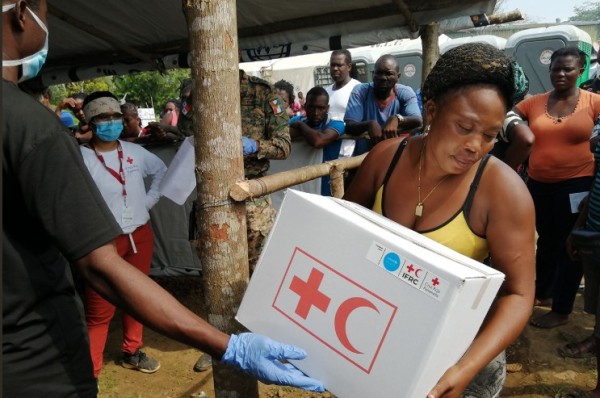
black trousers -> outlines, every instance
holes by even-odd
[[[573,213],[571,209],[570,194],[589,191],[593,177],[581,177],[554,183],[544,183],[529,179],[527,184],[534,202],[536,217],[536,227],[539,237],[537,242],[536,263],[536,299],[552,299],[552,311],[566,315],[572,312],[574,301],[583,273],[582,264],[570,260],[567,254],[565,243],[578,216],[578,212]]]

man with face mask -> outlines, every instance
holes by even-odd
[[[104,297],[156,331],[197,348],[268,383],[285,384],[323,392],[322,383],[304,376],[300,371],[283,366],[278,359],[301,359],[307,354],[301,350],[252,333],[227,336],[190,311],[149,278],[119,256],[113,240],[123,233],[96,186],[82,160],[80,149],[53,112],[18,88],[17,82],[35,76],[41,65],[32,55],[44,48],[47,35],[45,26],[47,9],[46,0],[5,1],[2,14],[3,68],[2,96],[3,204],[2,264],[3,268],[3,309],[2,396],[14,398],[42,396],[49,397],[95,397],[97,392],[81,305],[74,288],[69,262],[77,269],[88,284]],[[114,132],[114,127],[108,127],[104,133]]]
[[[14,54],[5,54],[3,46],[3,67],[21,67],[13,71],[18,74],[18,78],[17,82],[23,82],[37,76],[43,65],[46,59],[48,51],[48,41],[49,33],[45,24],[30,8],[21,6],[22,10],[20,10],[16,7],[24,3],[3,4],[2,8],[3,14],[9,11],[14,11],[14,15],[18,18],[20,13],[25,12],[30,15],[37,26],[37,39],[44,36],[44,41],[40,49],[31,54],[18,59],[10,59]],[[18,23],[13,20],[12,23]],[[22,19],[26,19],[25,15]]]
[[[148,276],[150,269],[154,246],[154,237],[149,221],[150,217],[149,210],[160,200],[159,185],[167,169],[164,163],[156,156],[139,145],[118,139],[123,129],[121,107],[116,97],[109,92],[94,92],[83,101],[83,110],[91,128],[93,135],[88,145],[80,147],[85,164],[122,231],[115,241],[119,255],[142,272]],[[108,333],[109,325],[115,312],[115,307],[103,298],[93,289],[88,286],[85,292],[85,310],[95,377],[98,378],[102,366],[104,349]],[[149,357],[141,350],[143,325],[123,312],[123,340],[121,348],[123,355],[122,366],[146,373],[155,373],[160,367],[159,362]],[[150,189],[146,193],[144,178],[150,178]]]

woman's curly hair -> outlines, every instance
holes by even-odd
[[[513,61],[500,50],[486,43],[469,43],[453,48],[441,56],[425,80],[422,91],[423,103],[431,99],[438,99],[449,92],[469,85],[482,84],[489,84],[497,86],[505,100],[507,109],[511,109],[514,104],[515,84],[515,71]]]

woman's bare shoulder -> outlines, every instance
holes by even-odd
[[[397,151],[405,138],[396,138],[392,139],[385,140],[379,143],[372,149],[371,149],[364,162],[365,166],[373,167],[373,169],[381,170],[382,169],[386,171],[394,155]]]
[[[402,142],[403,138],[385,140],[379,143],[370,151],[358,170],[348,190],[346,191],[345,198],[368,207],[372,205],[373,199],[377,190],[381,185],[389,167],[393,157]]]
[[[527,211],[530,206],[533,210],[533,203],[526,185],[522,178],[510,167],[502,161],[494,156],[491,156],[489,160],[480,184],[480,187],[485,196],[490,199],[492,207],[496,209],[500,208],[509,209],[517,203],[526,205],[521,210]],[[516,206],[510,211],[516,211],[520,208]]]

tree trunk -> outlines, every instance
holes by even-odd
[[[201,260],[203,276],[202,280],[209,322],[226,333],[238,333],[244,329],[233,319],[247,285],[249,275],[247,253],[245,206],[243,202],[234,202],[229,199],[229,190],[234,183],[244,179],[241,134],[236,7],[236,0],[183,0],[183,7],[187,22],[190,46],[193,86],[193,109],[198,202],[196,217],[199,231],[198,254]],[[255,380],[229,367],[222,366],[213,360],[213,375],[217,398],[235,398],[258,397],[257,384]]]
[[[440,54],[438,41],[439,39],[439,22],[433,22],[429,24],[421,27],[421,35],[423,54],[422,79],[421,86],[426,79],[428,75],[439,58]]]

